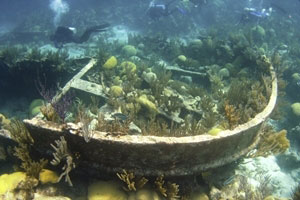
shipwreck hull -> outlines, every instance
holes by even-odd
[[[51,152],[50,144],[61,136],[64,136],[68,144],[70,151],[80,155],[78,166],[92,172],[98,171],[115,172],[119,172],[123,169],[131,171],[138,175],[146,175],[157,176],[163,174],[167,176],[175,176],[196,174],[205,170],[221,166],[234,161],[250,151],[256,145],[259,140],[259,131],[262,124],[263,120],[258,120],[256,124],[249,123],[242,125],[231,131],[224,131],[217,137],[206,135],[183,137],[131,136],[133,135],[119,136],[112,136],[102,132],[96,132],[90,142],[86,143],[82,136],[73,134],[62,128],[62,126],[57,126],[39,119],[33,119],[24,121],[32,136],[35,142],[34,148],[43,154]]]
[[[70,132],[62,126],[36,118],[24,121],[32,136],[35,141],[35,148],[42,153],[49,152],[50,144],[61,136],[65,137],[71,152],[80,154],[79,164],[82,168],[94,171],[120,172],[123,169],[131,171],[138,175],[150,175],[155,176],[163,174],[167,176],[175,176],[196,174],[202,171],[224,165],[234,161],[238,159],[247,153],[257,145],[260,137],[260,129],[264,122],[271,113],[275,106],[277,95],[277,80],[274,72],[271,67],[272,83],[272,92],[268,104],[264,110],[247,123],[240,125],[232,130],[227,130],[220,132],[218,136],[203,135],[180,137],[168,137],[129,135],[114,136],[103,132],[95,132],[91,141],[87,143],[82,136]]]
[[[203,171],[221,166],[237,160],[250,151],[256,146],[259,141],[261,127],[274,108],[276,103],[277,93],[277,81],[275,73],[271,65],[270,72],[272,79],[272,86],[271,93],[268,104],[262,112],[246,123],[238,126],[232,130],[225,130],[221,132],[216,136],[205,134],[195,136],[175,137],[144,136],[140,135],[111,135],[104,132],[95,131],[91,140],[87,143],[81,135],[80,129],[72,130],[65,125],[61,125],[38,118],[23,120],[35,142],[33,148],[47,157],[52,155],[53,151],[51,145],[63,135],[67,142],[69,151],[77,158],[77,169],[82,169],[88,173],[100,173],[104,171],[113,173],[120,172],[124,169],[129,171],[133,171],[136,175],[145,175],[156,176],[164,174],[166,176],[176,176],[197,174]],[[56,97],[58,99],[66,93],[71,88],[94,93],[92,94],[102,96],[101,86],[85,82],[80,79],[87,71],[93,67],[96,61],[92,59],[72,80],[67,83],[61,94]],[[76,127],[76,125],[69,124],[68,126]]]

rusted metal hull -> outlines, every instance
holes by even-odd
[[[130,171],[134,171],[135,175],[148,175],[155,176],[163,174],[167,176],[171,176],[190,175],[199,173],[208,169],[218,167],[234,161],[238,159],[255,147],[259,140],[260,136],[260,128],[275,107],[277,95],[277,81],[275,73],[271,66],[270,72],[272,77],[272,89],[268,104],[264,110],[248,122],[240,125],[233,130],[227,130],[220,132],[218,136],[211,136],[207,134],[195,136],[175,137],[141,136],[143,135],[126,135],[116,136],[101,132],[95,132],[91,140],[87,143],[81,135],[73,132],[65,128],[65,125],[60,125],[37,118],[24,121],[34,140],[34,148],[42,154],[46,156],[51,156],[53,150],[50,145],[61,136],[64,136],[68,144],[68,148],[78,159],[77,167],[92,173],[105,171],[110,172],[119,172],[123,169]],[[65,87],[62,93],[53,99],[58,99],[71,88],[77,88],[80,77],[94,65],[96,61],[92,59]],[[99,85],[99,90],[96,95],[102,95],[101,88]]]
[[[80,156],[78,165],[93,171],[119,172],[123,169],[134,171],[135,174],[156,176],[163,174],[167,176],[175,176],[196,174],[202,171],[224,165],[236,160],[248,152],[255,146],[258,141],[259,130],[262,122],[250,128],[231,131],[224,131],[220,137],[213,137],[205,135],[186,137],[168,137],[146,136],[121,136],[115,137],[99,131],[90,142],[86,143],[83,137],[64,131],[59,127],[49,126],[49,122],[46,122],[39,119],[24,120],[35,142],[34,148],[42,153],[51,152],[50,142],[51,143],[63,135],[68,143],[70,151]]]
[[[260,136],[260,128],[272,111],[276,103],[277,93],[277,80],[275,74],[271,68],[272,82],[272,92],[268,104],[264,110],[247,123],[240,125],[233,130],[227,130],[223,131],[217,136],[204,135],[180,137],[165,137],[151,136],[131,135],[117,136],[109,135],[103,132],[96,132],[90,142],[86,143],[83,137],[72,133],[62,128],[62,126],[36,118],[24,121],[35,141],[35,148],[42,152],[51,152],[50,143],[64,135],[72,152],[80,155],[79,164],[82,168],[89,169],[94,172],[98,171],[119,172],[123,169],[133,171],[138,175],[150,175],[155,176],[163,174],[167,176],[175,176],[196,174],[208,169],[218,167],[234,161],[238,159],[255,147],[259,140]]]

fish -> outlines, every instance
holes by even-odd
[[[261,11],[263,12],[257,11],[252,11],[250,12],[249,13],[249,14],[260,18],[264,18],[269,16],[269,13],[265,12]]]
[[[115,113],[111,116],[114,118],[116,119],[114,120],[125,121],[128,119],[128,116],[122,113]]]

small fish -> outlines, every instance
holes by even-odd
[[[114,118],[116,119],[114,120],[125,121],[128,119],[128,116],[122,113],[115,113],[111,116]]]
[[[300,80],[298,81],[297,82],[296,84],[300,87]]]
[[[265,12],[256,11],[252,11],[248,14],[255,16],[259,18],[264,18],[269,16],[269,13]]]
[[[234,179],[236,176],[237,175],[233,175],[231,176],[224,181],[223,184],[225,186],[231,184],[234,180]]]
[[[177,7],[177,8],[180,14],[181,13],[182,15],[186,15],[187,13],[185,10],[179,7]]]

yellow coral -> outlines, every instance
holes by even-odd
[[[186,56],[182,55],[180,55],[177,57],[179,61],[184,62],[187,60]]]
[[[115,56],[112,56],[103,64],[103,68],[108,69],[113,69],[117,64],[117,60]]]
[[[123,94],[123,90],[122,87],[118,86],[112,86],[110,89],[110,94],[115,97],[118,97],[122,95]]]
[[[299,73],[295,73],[293,74],[292,75],[293,81],[296,82],[300,81],[300,74]]]
[[[40,172],[39,177],[39,179],[42,184],[51,183],[57,183],[59,178],[59,177],[56,172],[46,169],[44,169]]]
[[[0,127],[3,126],[8,126],[10,124],[10,120],[6,118],[3,114],[0,113]]]
[[[298,101],[297,103],[293,103],[291,106],[292,110],[295,115],[300,116],[300,104]]]
[[[208,131],[208,134],[213,136],[217,136],[221,131],[224,131],[222,129],[217,127],[213,127],[212,129]]]
[[[40,111],[41,106],[44,105],[44,101],[41,99],[36,99],[32,101],[29,107],[29,113],[31,117],[32,115],[32,117],[38,114]]]
[[[122,69],[121,72],[122,73],[128,72],[133,73],[136,71],[136,66],[133,62],[127,61],[123,61],[120,66],[121,66]]]
[[[139,190],[134,194],[135,193],[131,193],[134,195],[132,195],[132,199],[143,200],[160,200],[162,199],[154,189],[148,188],[147,189],[143,189]],[[130,199],[130,198],[131,197],[127,198]]]
[[[34,107],[30,112],[30,116],[33,117],[37,115],[41,112],[40,110],[41,106],[36,106],[38,107]]]
[[[265,199],[264,197],[264,200],[276,200],[276,198],[271,195],[269,197],[268,195]]]
[[[30,111],[35,108],[35,107],[40,106],[44,104],[44,101],[41,99],[34,99],[30,104],[29,109]]]
[[[111,181],[99,181],[92,184],[88,187],[88,200],[127,200],[127,196],[125,192],[123,192],[119,184],[115,182]]]
[[[136,101],[140,104],[145,107],[151,112],[157,113],[158,111],[156,105],[148,99],[146,95],[140,95],[142,96],[138,97]]]
[[[0,196],[5,194],[6,193],[10,191],[12,191],[17,188],[18,184],[22,181],[24,181],[26,180],[26,176],[25,172],[15,172],[11,174],[4,174],[0,176]]]

